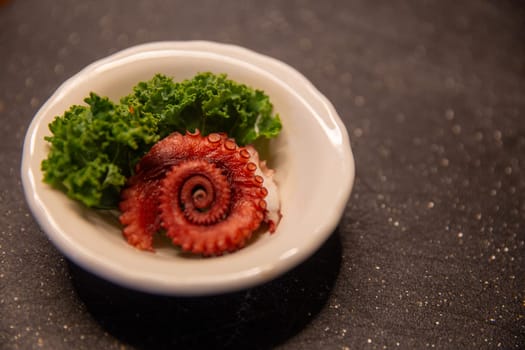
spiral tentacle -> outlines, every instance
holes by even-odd
[[[162,227],[173,242],[184,250],[205,255],[218,255],[241,248],[264,219],[267,205],[264,199],[269,192],[263,186],[264,179],[256,173],[257,165],[251,161],[251,155],[246,148],[240,147],[225,134],[215,133],[203,137],[198,131],[194,133],[173,133],[152,147],[136,167],[136,174],[129,181],[128,186],[122,193],[121,209],[123,213],[120,218],[124,227],[124,235],[130,244],[145,250],[152,250],[152,235]]]

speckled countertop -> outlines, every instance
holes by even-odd
[[[10,0],[0,5],[0,116],[1,122],[0,188],[0,349],[270,348],[311,349],[521,349],[525,348],[525,6],[519,1],[303,1],[64,1]],[[170,298],[139,294],[107,283],[69,263],[49,242],[29,213],[22,192],[19,173],[22,139],[33,115],[61,82],[94,60],[131,45],[149,41],[203,39],[242,45],[285,61],[304,73],[335,105],[348,128],[358,169],[353,194],[336,232],[312,258],[288,274],[264,286],[233,294],[203,298]]]

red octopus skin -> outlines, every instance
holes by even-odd
[[[154,234],[161,228],[160,219],[158,216],[158,196],[160,192],[159,179],[152,179],[145,181],[138,176],[132,178],[127,187],[121,193],[121,200],[119,207],[121,212],[120,219],[121,224],[124,225],[123,234],[128,243],[142,250],[153,251],[152,243]]]
[[[136,175],[130,178],[127,188],[122,192],[121,213],[120,221],[124,226],[123,234],[131,245],[144,250],[153,250],[152,243],[153,234],[163,227],[173,242],[184,250],[205,255],[219,255],[242,248],[253,233],[261,224],[265,215],[267,190],[263,186],[263,178],[255,174],[258,165],[250,161],[250,154],[246,148],[238,146],[224,134],[211,134],[203,137],[198,131],[184,135],[173,133],[153,146],[136,167]]]

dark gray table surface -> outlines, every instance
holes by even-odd
[[[212,1],[48,1],[12,0],[0,6],[0,118],[1,122],[0,185],[0,349],[109,349],[218,348],[375,349],[512,349],[525,348],[525,4],[520,1]],[[34,113],[65,79],[98,58],[135,44],[152,41],[204,39],[241,45],[284,61],[301,71],[334,103],[348,130],[356,160],[357,174],[353,193],[336,231],[313,257],[286,275],[263,286],[231,294],[200,298],[159,297],[127,290],[97,278],[67,261],[49,242],[28,211],[22,192],[19,170],[23,138]]]

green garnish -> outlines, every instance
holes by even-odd
[[[45,182],[64,191],[70,197],[83,203],[89,207],[106,208],[117,208],[120,191],[128,177],[132,175],[135,164],[159,140],[175,131],[183,133],[197,129],[204,135],[214,132],[225,132],[240,145],[250,144],[261,138],[271,138],[277,136],[282,126],[278,115],[273,113],[273,107],[266,93],[228,79],[225,74],[199,73],[194,78],[175,83],[171,78],[157,73],[150,81],[137,83],[131,94],[122,98],[118,104],[92,92],[85,100],[87,106],[73,106],[61,116],[56,117],[48,126],[53,136],[45,137],[51,147],[47,158],[41,163]]]

